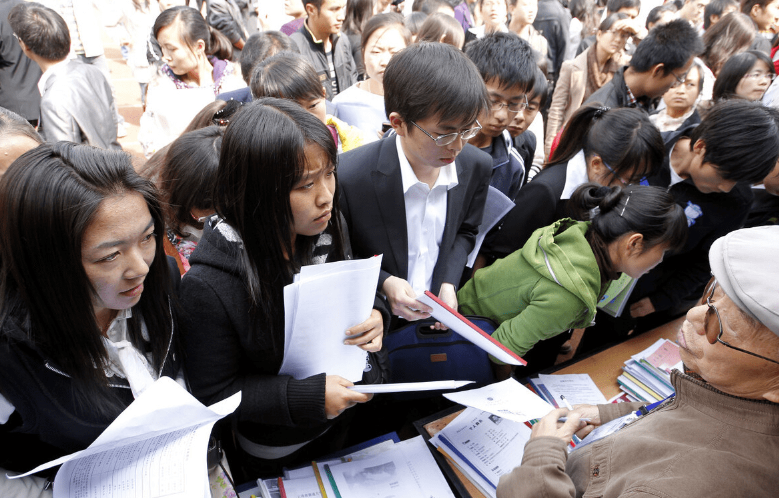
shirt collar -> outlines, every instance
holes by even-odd
[[[43,96],[45,92],[45,87],[48,80],[51,76],[55,74],[69,62],[69,59],[65,59],[49,67],[42,75],[38,83],[38,87],[40,95]]]
[[[684,179],[676,172],[671,163],[671,156],[674,150],[678,143],[678,140],[673,146],[669,152],[668,155],[670,175],[670,183],[669,187],[684,181]]]
[[[305,19],[307,20],[302,24],[311,37],[315,44],[323,44],[324,40],[325,39],[318,39],[310,29],[308,26],[307,21],[309,19]]]
[[[116,343],[127,339],[127,330],[126,321],[133,316],[130,308],[123,310],[119,310],[117,315],[110,324],[106,332],[107,338],[112,342]]]
[[[583,150],[580,150],[574,157],[569,160],[567,164],[565,185],[560,199],[570,199],[574,191],[583,184],[589,182],[589,179],[587,173],[587,165],[585,155]]]
[[[403,189],[404,196],[411,187],[422,182],[417,177],[403,151],[400,135],[396,135],[396,145],[400,166]],[[452,188],[458,185],[458,178],[456,168],[456,164],[454,161],[439,169],[439,175],[433,187],[433,189],[442,185],[446,185],[447,190]]]

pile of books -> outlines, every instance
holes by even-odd
[[[442,473],[421,436],[400,442],[393,433],[392,437],[366,447],[352,450],[347,454],[314,462],[299,469],[285,471],[284,476],[272,479],[258,480],[259,492],[263,498],[364,498],[370,496],[387,496],[455,498]]]
[[[682,362],[680,357],[678,345],[666,339],[660,339],[651,346],[645,350],[631,357],[622,368],[623,372],[617,379],[621,389],[630,401],[640,401],[653,402],[661,400],[673,394],[674,389],[670,381],[670,372],[674,369],[682,370]]]

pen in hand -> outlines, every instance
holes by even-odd
[[[569,410],[573,410],[573,408],[567,400],[564,395],[560,395],[560,398],[563,403],[564,403],[565,407],[569,409]]]

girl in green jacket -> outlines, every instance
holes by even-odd
[[[535,231],[523,248],[476,272],[458,293],[459,308],[463,313],[488,317],[500,324],[492,336],[522,357],[538,342],[574,328],[582,328],[591,325],[598,301],[610,283],[622,272],[636,279],[661,262],[666,251],[673,251],[683,246],[687,233],[687,222],[683,210],[664,189],[649,186],[605,187],[588,182],[577,189],[571,199],[572,214],[581,221],[565,218]]]

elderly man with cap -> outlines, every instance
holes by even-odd
[[[677,337],[685,370],[671,373],[676,395],[654,406],[643,407],[641,403],[624,403],[594,406],[582,404],[569,413],[567,409],[555,410],[534,426],[530,441],[526,444],[522,464],[500,480],[497,498],[595,496],[600,497],[641,496],[693,498],[719,496],[764,497],[777,495],[779,476],[779,310],[779,266],[774,261],[779,242],[779,227],[771,226],[734,231],[713,243],[709,255],[713,276],[700,303],[689,311]],[[568,454],[565,448],[576,430],[580,436],[588,432],[595,442],[581,445]],[[568,414],[566,424],[557,423],[558,417]],[[586,427],[579,418],[591,418]]]

